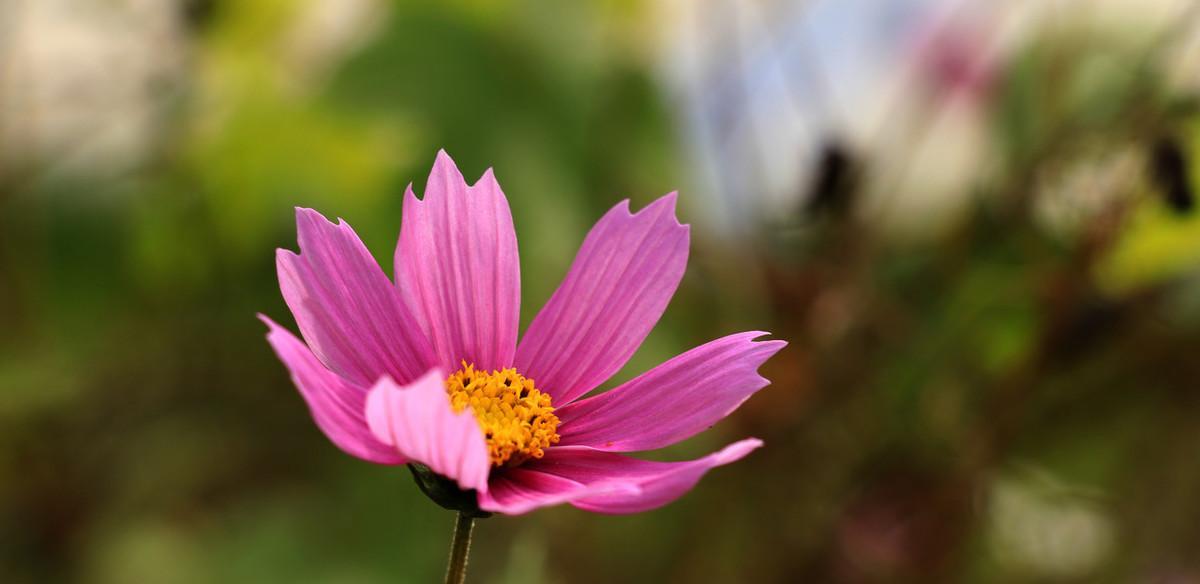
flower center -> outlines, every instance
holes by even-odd
[[[512,368],[492,372],[478,371],[464,361],[461,369],[446,380],[446,389],[455,412],[460,412],[469,405],[486,438],[492,463],[496,466],[516,466],[531,457],[540,458],[544,456],[544,449],[560,440],[556,430],[560,420],[554,414],[550,396],[536,389],[533,380],[520,375]]]

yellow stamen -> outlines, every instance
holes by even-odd
[[[546,447],[558,442],[560,438],[556,431],[559,420],[554,414],[550,396],[536,389],[533,380],[520,375],[512,368],[492,372],[478,371],[464,361],[461,369],[446,380],[446,387],[454,412],[460,412],[469,405],[486,438],[492,463],[496,466],[515,466],[530,458],[542,458]]]

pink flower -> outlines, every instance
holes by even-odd
[[[348,224],[330,222],[313,210],[297,209],[300,254],[278,249],[277,265],[282,293],[306,342],[265,317],[269,341],[288,369],[319,427],[342,451],[370,462],[395,465],[412,463],[421,487],[430,494],[430,479],[454,486],[475,510],[516,514],[559,502],[602,513],[631,513],[659,507],[687,493],[709,469],[738,460],[763,443],[749,437],[705,457],[687,462],[650,462],[620,454],[669,446],[714,425],[769,382],[757,374],[758,367],[786,344],[782,340],[754,341],[767,333],[745,332],[717,339],[678,356],[610,391],[579,399],[615,374],[638,348],[661,315],[685,272],[690,228],[676,221],[674,192],[631,214],[627,200],[610,210],[589,232],[565,279],[517,343],[520,287],[517,242],[507,201],[490,169],[473,185],[467,185],[450,156],[439,152],[423,199],[417,199],[410,186],[405,195],[401,232],[395,255],[395,283],[389,280]]]

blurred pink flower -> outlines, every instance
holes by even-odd
[[[297,209],[300,254],[278,249],[277,265],[282,293],[307,344],[264,316],[270,343],[289,370],[319,427],[342,451],[370,462],[395,465],[410,463],[461,491],[479,511],[518,514],[559,502],[602,513],[631,513],[659,507],[687,493],[709,469],[736,461],[763,444],[756,438],[743,439],[703,458],[684,462],[650,462],[618,454],[667,447],[713,425],[770,382],[757,374],[758,367],[787,344],[780,340],[754,341],[767,333],[747,332],[723,337],[686,352],[609,391],[579,400],[617,372],[635,352],[665,309],[685,270],[690,228],[677,222],[674,192],[631,214],[627,200],[612,208],[589,232],[565,279],[517,343],[520,293],[517,243],[508,203],[490,169],[473,185],[468,185],[449,156],[439,151],[422,200],[409,187],[404,200],[401,232],[395,255],[395,283],[390,281],[348,224],[330,222],[312,209]]]

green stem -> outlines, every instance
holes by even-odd
[[[474,523],[473,517],[462,512],[458,512],[456,519],[446,576],[445,580],[446,584],[462,584],[465,580],[468,556]]]

